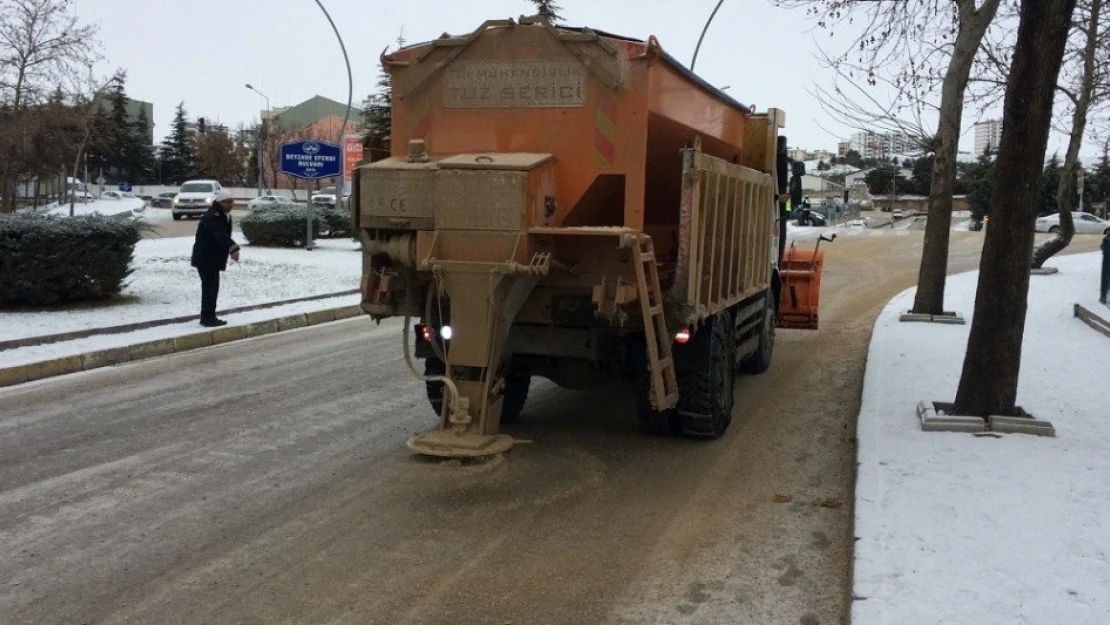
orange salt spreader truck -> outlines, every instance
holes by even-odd
[[[472,457],[503,453],[515,442],[498,427],[520,417],[532,376],[543,376],[568,389],[591,388],[624,376],[634,380],[639,423],[648,434],[720,437],[732,419],[734,372],[762,373],[770,366],[776,327],[816,329],[823,252],[785,249],[786,156],[783,112],[774,108],[758,113],[700,79],[665,52],[653,36],[645,42],[583,28],[556,27],[537,17],[485,22],[472,33],[409,46],[381,58],[392,79],[392,156],[356,167],[350,206],[365,249],[361,308],[374,319],[404,316],[404,358],[423,381],[440,426],[407,441],[412,451],[433,456]]]

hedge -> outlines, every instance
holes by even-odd
[[[27,305],[38,306],[107,298],[119,293],[132,270],[130,266],[135,246],[148,227],[134,220],[98,215],[71,217],[26,213],[0,216],[0,306]]]
[[[305,209],[303,205],[294,206],[273,206],[256,208],[241,219],[239,223],[245,237],[252,245],[269,246],[302,246],[305,233]],[[312,207],[316,215],[313,234],[314,238],[322,236],[335,237],[354,235],[350,215],[346,208],[317,204]]]
[[[306,232],[306,208],[302,205],[297,206],[277,206],[258,208],[252,210],[240,220],[239,224],[245,238],[253,245],[268,246],[303,246]],[[323,223],[319,211],[314,211],[313,228],[313,239],[319,236]]]
[[[321,215],[329,237],[353,236],[353,230],[350,213],[346,208],[334,206],[321,206],[317,205],[317,212]]]

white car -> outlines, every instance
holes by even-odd
[[[269,195],[267,196],[261,196],[251,200],[248,203],[248,208],[252,210],[260,208],[269,208],[281,206],[293,206],[295,203],[289,198],[283,196]]]
[[[311,204],[335,206],[337,199],[336,189],[333,185],[322,189],[311,196]]]
[[[1104,220],[1085,212],[1073,211],[1072,216],[1076,234],[1110,234],[1110,221]],[[1035,231],[1040,232],[1056,233],[1060,230],[1059,213],[1038,218],[1035,223]]]
[[[223,188],[217,180],[192,180],[184,182],[172,202],[172,216],[175,221],[185,217],[201,217],[212,204],[215,192]]]

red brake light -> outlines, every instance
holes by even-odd
[[[419,324],[417,327],[419,335],[422,341],[427,342],[431,342],[433,337],[435,333],[434,329],[430,326],[425,324]]]
[[[682,345],[686,344],[690,341],[691,335],[688,328],[686,328],[676,333],[675,338],[675,342]]]

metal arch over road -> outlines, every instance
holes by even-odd
[[[845,623],[853,516],[854,432],[872,320],[889,298],[915,281],[922,236],[843,236],[828,258],[822,331],[780,334],[775,363],[765,375],[736,379],[736,424],[723,438],[708,442],[644,437],[637,433],[632,406],[615,393],[575,393],[537,384],[514,435],[536,441],[488,464],[429,463],[404,452],[402,441],[433,421],[421,384],[414,384],[395,350],[400,325],[359,319],[0,391],[0,615],[5,623],[305,622],[418,624],[459,623]],[[952,232],[951,270],[971,270],[979,260],[982,233]],[[1074,241],[1067,251],[1092,251],[1099,241],[1093,237]],[[775,494],[791,495],[790,503],[776,503]]]

